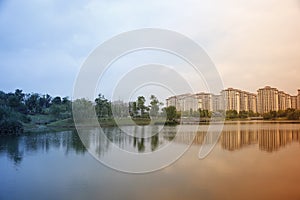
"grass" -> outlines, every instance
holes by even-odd
[[[52,131],[71,130],[75,128],[75,125],[73,119],[71,118],[64,119],[58,120],[53,117],[49,115],[34,115],[30,116],[31,120],[31,123],[24,123],[24,128],[25,132],[30,133],[45,132]],[[125,118],[117,119],[115,120],[111,118],[106,118],[108,119],[100,119],[98,120],[99,124],[97,123],[92,123],[93,121],[92,120],[88,120],[84,121],[83,122],[78,124],[78,127],[98,127],[99,125],[103,127],[118,126],[127,126],[138,125],[143,126],[151,124],[160,125],[174,125],[179,124],[173,121],[165,121],[165,119],[161,118],[156,119],[152,120],[148,118],[135,118],[133,119],[129,118]]]
[[[65,119],[53,122],[47,125],[50,127],[72,127],[72,129],[75,125],[74,122],[72,118],[69,118]]]
[[[56,131],[67,130],[71,129],[75,127],[74,124],[73,119],[69,118],[68,119],[58,120],[54,117],[50,115],[36,114],[38,115],[29,115],[30,119],[31,119],[30,123],[23,123],[24,127],[24,132],[27,133],[36,133],[41,132]]]

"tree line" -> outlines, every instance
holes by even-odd
[[[78,99],[73,102],[79,110],[82,110],[81,117],[85,118],[84,110],[92,109],[94,108],[96,112],[97,117],[101,120],[115,118],[121,117],[119,118],[126,117],[139,118],[150,119],[150,117],[158,117],[162,115],[162,110],[159,108],[164,104],[158,100],[156,96],[152,95],[150,97],[150,101],[149,105],[146,105],[146,98],[143,96],[138,96],[136,100],[128,103],[120,101],[112,102],[107,99],[100,93],[97,98],[93,102],[85,99]],[[86,115],[88,115],[87,111]]]
[[[71,116],[71,101],[66,97],[61,98],[60,96],[52,97],[48,94],[43,95],[36,93],[24,93],[21,89],[16,89],[14,93],[12,92],[6,93],[0,90],[0,135],[10,135],[21,134],[24,130],[24,124],[30,123],[32,119],[30,116],[39,115],[49,115],[53,121],[72,117]]]
[[[118,102],[112,102],[107,99],[101,94],[93,101],[85,99],[77,99],[73,102],[66,97],[61,97],[57,96],[53,97],[48,94],[28,93],[24,93],[21,89],[16,89],[15,92],[10,92],[6,93],[0,90],[0,135],[18,135],[23,133],[25,124],[45,125],[60,120],[72,118],[72,104],[76,104],[80,111],[80,116],[83,118],[87,118],[87,109],[94,109],[99,120],[111,119],[115,117],[123,117],[142,118],[159,117],[163,115],[162,112],[169,109],[160,110],[160,108],[163,104],[153,95],[150,96],[150,101],[149,105],[146,105],[146,99],[144,96],[140,96],[133,102],[128,103]],[[44,120],[34,120],[37,118],[44,118]]]

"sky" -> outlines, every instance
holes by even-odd
[[[36,92],[43,94],[48,93],[54,96],[72,96],[74,83],[84,61],[97,46],[116,35],[124,32],[142,28],[158,28],[176,31],[190,38],[199,44],[213,61],[223,81],[225,88],[232,87],[255,93],[258,88],[270,85],[293,95],[295,95],[300,87],[299,75],[300,67],[300,0],[266,0],[262,1],[256,0],[251,1],[219,0],[192,0],[182,1],[178,0],[160,1],[129,0],[125,1],[113,0],[92,1],[84,0],[75,0],[71,2],[56,0],[31,0],[25,1],[9,0],[0,0],[0,90],[8,92],[19,88],[27,93]],[[116,66],[115,74],[119,70]]]

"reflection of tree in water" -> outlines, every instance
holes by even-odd
[[[159,138],[158,134],[155,134],[155,135],[151,137],[151,151],[155,151],[158,147],[159,145]]]
[[[163,133],[159,133],[159,126],[139,126],[126,127],[127,133],[117,127],[107,127],[102,129],[109,142],[104,139],[101,135],[99,131],[99,142],[96,144],[98,149],[98,153],[97,154],[101,156],[100,152],[106,152],[109,146],[109,143],[112,143],[117,146],[126,151],[133,152],[139,152],[141,153],[154,151],[158,149],[160,145],[166,143],[165,134]],[[175,137],[174,133],[169,137]],[[171,139],[168,137],[169,141]]]
[[[162,132],[163,134],[163,138],[166,140],[171,142],[175,137],[177,132],[176,127],[174,126],[170,127],[164,127]]]
[[[108,150],[110,146],[110,141],[113,141],[112,135],[111,134],[107,134],[105,135],[101,134],[99,129],[95,130],[93,130],[97,133],[96,136],[95,143],[96,141],[95,147],[96,145],[96,150],[95,150],[98,156],[103,156]]]
[[[153,136],[151,138],[151,151],[155,151],[159,146],[159,127],[157,126],[153,126],[152,129],[152,134]]]
[[[68,152],[73,150],[77,153],[75,154],[83,154],[87,151],[80,138],[77,132],[77,131],[74,130],[69,136],[69,137],[66,138],[67,141],[65,142],[69,145],[66,146],[66,154],[68,154]]]
[[[86,149],[82,143],[78,135],[74,130],[74,132],[70,131],[65,132],[49,133],[40,133],[30,134],[22,136],[16,137],[0,137],[0,153],[4,153],[8,155],[8,156],[16,165],[20,164],[23,158],[26,153],[38,153],[42,152],[46,153],[52,149],[59,149],[61,148],[65,150],[66,155],[74,151],[77,154],[84,154],[86,151]]]
[[[0,138],[0,153],[6,153],[9,159],[11,159],[14,163],[14,165],[18,166],[21,162],[23,158],[23,154],[24,154],[23,150],[19,148],[19,144],[21,137],[9,136],[8,137],[4,137]]]
[[[134,141],[134,147],[137,147],[139,153],[140,152],[144,152],[145,150],[145,138],[143,138],[145,134],[145,129],[146,128],[142,127],[141,134],[141,138],[133,136],[135,137],[133,137]],[[134,136],[137,132],[137,128],[135,125],[134,132]]]

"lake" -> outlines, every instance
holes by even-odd
[[[198,131],[190,148],[181,158],[171,165],[156,172],[136,175],[119,172],[103,165],[88,152],[75,131],[67,131],[51,133],[28,134],[20,137],[0,137],[0,200],[27,199],[101,199],[105,200],[116,199],[128,200],[139,199],[147,200],[158,199],[171,200],[198,199],[300,199],[300,123],[274,122],[257,122],[227,122],[220,137],[213,151],[204,159],[198,159],[199,148],[205,139],[205,131]],[[131,137],[122,137],[117,128],[110,127],[103,129],[108,138],[116,144],[121,147],[139,154],[152,152],[173,140],[177,127],[167,127],[168,131],[142,140]],[[113,155],[112,148],[106,141],[100,138],[98,152],[103,157]],[[185,143],[185,138],[189,137],[188,133],[175,142],[178,147]],[[96,130],[90,130],[91,134]],[[91,145],[95,143],[92,139]]]

